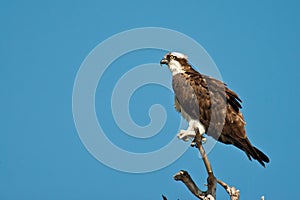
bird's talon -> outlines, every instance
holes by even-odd
[[[194,140],[191,144],[192,147],[195,147],[196,146],[196,142]]]
[[[184,130],[180,130],[180,131],[177,135],[178,138],[185,141],[186,142],[190,140],[190,139],[194,139],[195,135],[194,131]]]

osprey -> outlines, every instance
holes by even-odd
[[[160,62],[160,64],[167,64],[172,74],[172,85],[175,95],[175,101],[174,105],[176,110],[188,121],[189,125],[187,130],[182,130],[178,133],[177,137],[186,141],[195,137],[195,128],[198,128],[201,135],[205,133],[220,142],[227,144],[231,144],[244,151],[250,160],[252,158],[258,161],[261,165],[265,167],[265,163],[269,163],[269,158],[261,151],[252,145],[246,135],[245,128],[245,122],[241,110],[241,100],[236,93],[229,89],[228,89],[226,84],[213,78],[202,74],[193,69],[191,65],[188,62],[186,55],[176,52],[169,52]]]

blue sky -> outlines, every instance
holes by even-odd
[[[243,199],[258,199],[263,194],[268,199],[282,199],[288,194],[280,191],[289,191],[289,199],[297,199],[298,167],[300,160],[298,155],[299,137],[298,123],[299,115],[299,94],[298,82],[300,78],[299,63],[299,1],[236,1],[224,2],[192,1],[169,1],[163,2],[154,0],[150,2],[134,1],[129,2],[121,1],[53,1],[49,2],[35,1],[10,1],[2,2],[0,8],[0,56],[1,60],[0,75],[1,98],[0,171],[0,199],[161,199],[161,193],[172,199],[194,199],[183,184],[173,181],[172,176],[181,169],[187,170],[202,189],[206,179],[204,168],[195,149],[190,149],[179,159],[164,169],[144,174],[133,174],[116,171],[102,164],[89,153],[81,142],[74,124],[72,112],[72,92],[75,78],[81,64],[90,51],[107,38],[119,32],[134,28],[152,26],[163,27],[179,31],[193,38],[204,47],[216,63],[224,81],[239,94],[243,101],[243,111],[247,124],[247,129],[250,140],[270,157],[271,161],[264,170],[257,162],[250,162],[242,152],[231,146],[217,144],[209,156],[216,176],[229,184],[239,188]],[[134,94],[130,107],[133,119],[140,125],[148,124],[147,109],[149,104],[158,102],[151,97],[158,95],[163,98],[158,103],[162,103],[170,116],[167,128],[159,135],[166,135],[160,144],[157,139],[141,141],[126,138],[113,122],[110,111],[105,106],[109,101],[110,90],[99,85],[97,89],[96,104],[98,117],[104,116],[103,125],[111,140],[125,149],[140,152],[157,149],[170,139],[173,119],[178,121],[178,115],[172,108],[173,98],[171,93],[160,88],[146,86]],[[158,62],[164,52],[141,51],[128,57],[122,72],[116,66],[121,59],[103,76],[108,80],[112,77],[111,83],[124,72],[139,64],[150,62]],[[219,186],[218,191],[219,200],[227,198],[226,193]],[[105,93],[104,98],[99,97],[101,91]],[[171,75],[165,78],[171,80]]]

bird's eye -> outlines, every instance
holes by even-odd
[[[170,59],[176,59],[176,56],[170,55]]]

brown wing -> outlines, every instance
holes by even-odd
[[[181,107],[178,101],[176,95],[174,98],[174,108],[177,110],[175,111],[181,112]]]
[[[175,106],[176,110],[182,112],[181,108],[183,108],[185,113],[186,112],[189,116],[189,117],[193,119],[198,120],[200,115],[198,103],[197,96],[194,91],[193,87],[191,87],[190,82],[186,81],[186,77],[182,74],[178,74],[174,76],[173,75],[173,79],[172,83],[175,94]]]
[[[220,136],[218,139],[218,141],[228,144],[232,144],[245,152],[249,159],[251,160],[251,157],[258,161],[262,166],[265,166],[264,162],[269,162],[269,158],[262,152],[251,144],[249,140],[246,135],[244,118],[240,110],[241,106],[241,100],[236,93],[231,90],[227,88],[226,84],[210,77],[204,76],[204,78],[208,84],[207,85],[211,95],[211,100],[212,104],[216,103],[218,104],[224,102],[219,99],[226,99],[225,107],[226,109],[226,114],[224,125]],[[224,106],[218,107],[218,105],[216,110],[212,111],[212,113],[216,113],[216,115],[221,115],[217,113],[223,113]],[[214,133],[212,135],[214,138]],[[210,125],[214,126],[213,124]]]
[[[198,119],[204,125],[206,133],[222,143],[228,144],[232,144],[244,151],[250,159],[250,156],[259,161],[264,166],[263,162],[269,162],[268,157],[256,148],[252,146],[246,135],[245,128],[245,122],[242,114],[240,110],[241,106],[241,101],[237,94],[231,90],[222,82],[207,76],[202,75],[193,69],[189,69],[186,73],[178,74],[173,77],[173,88],[176,96],[176,100],[188,115],[193,119]]]
[[[222,130],[223,125],[225,121],[226,109],[226,101],[225,88],[223,83],[214,79],[204,76],[196,72],[192,73],[190,72],[183,74],[178,74],[174,76],[172,83],[175,94],[175,105],[179,104],[189,116],[189,117],[193,119],[198,120],[203,124],[207,133],[212,136],[218,140],[219,134]]]

